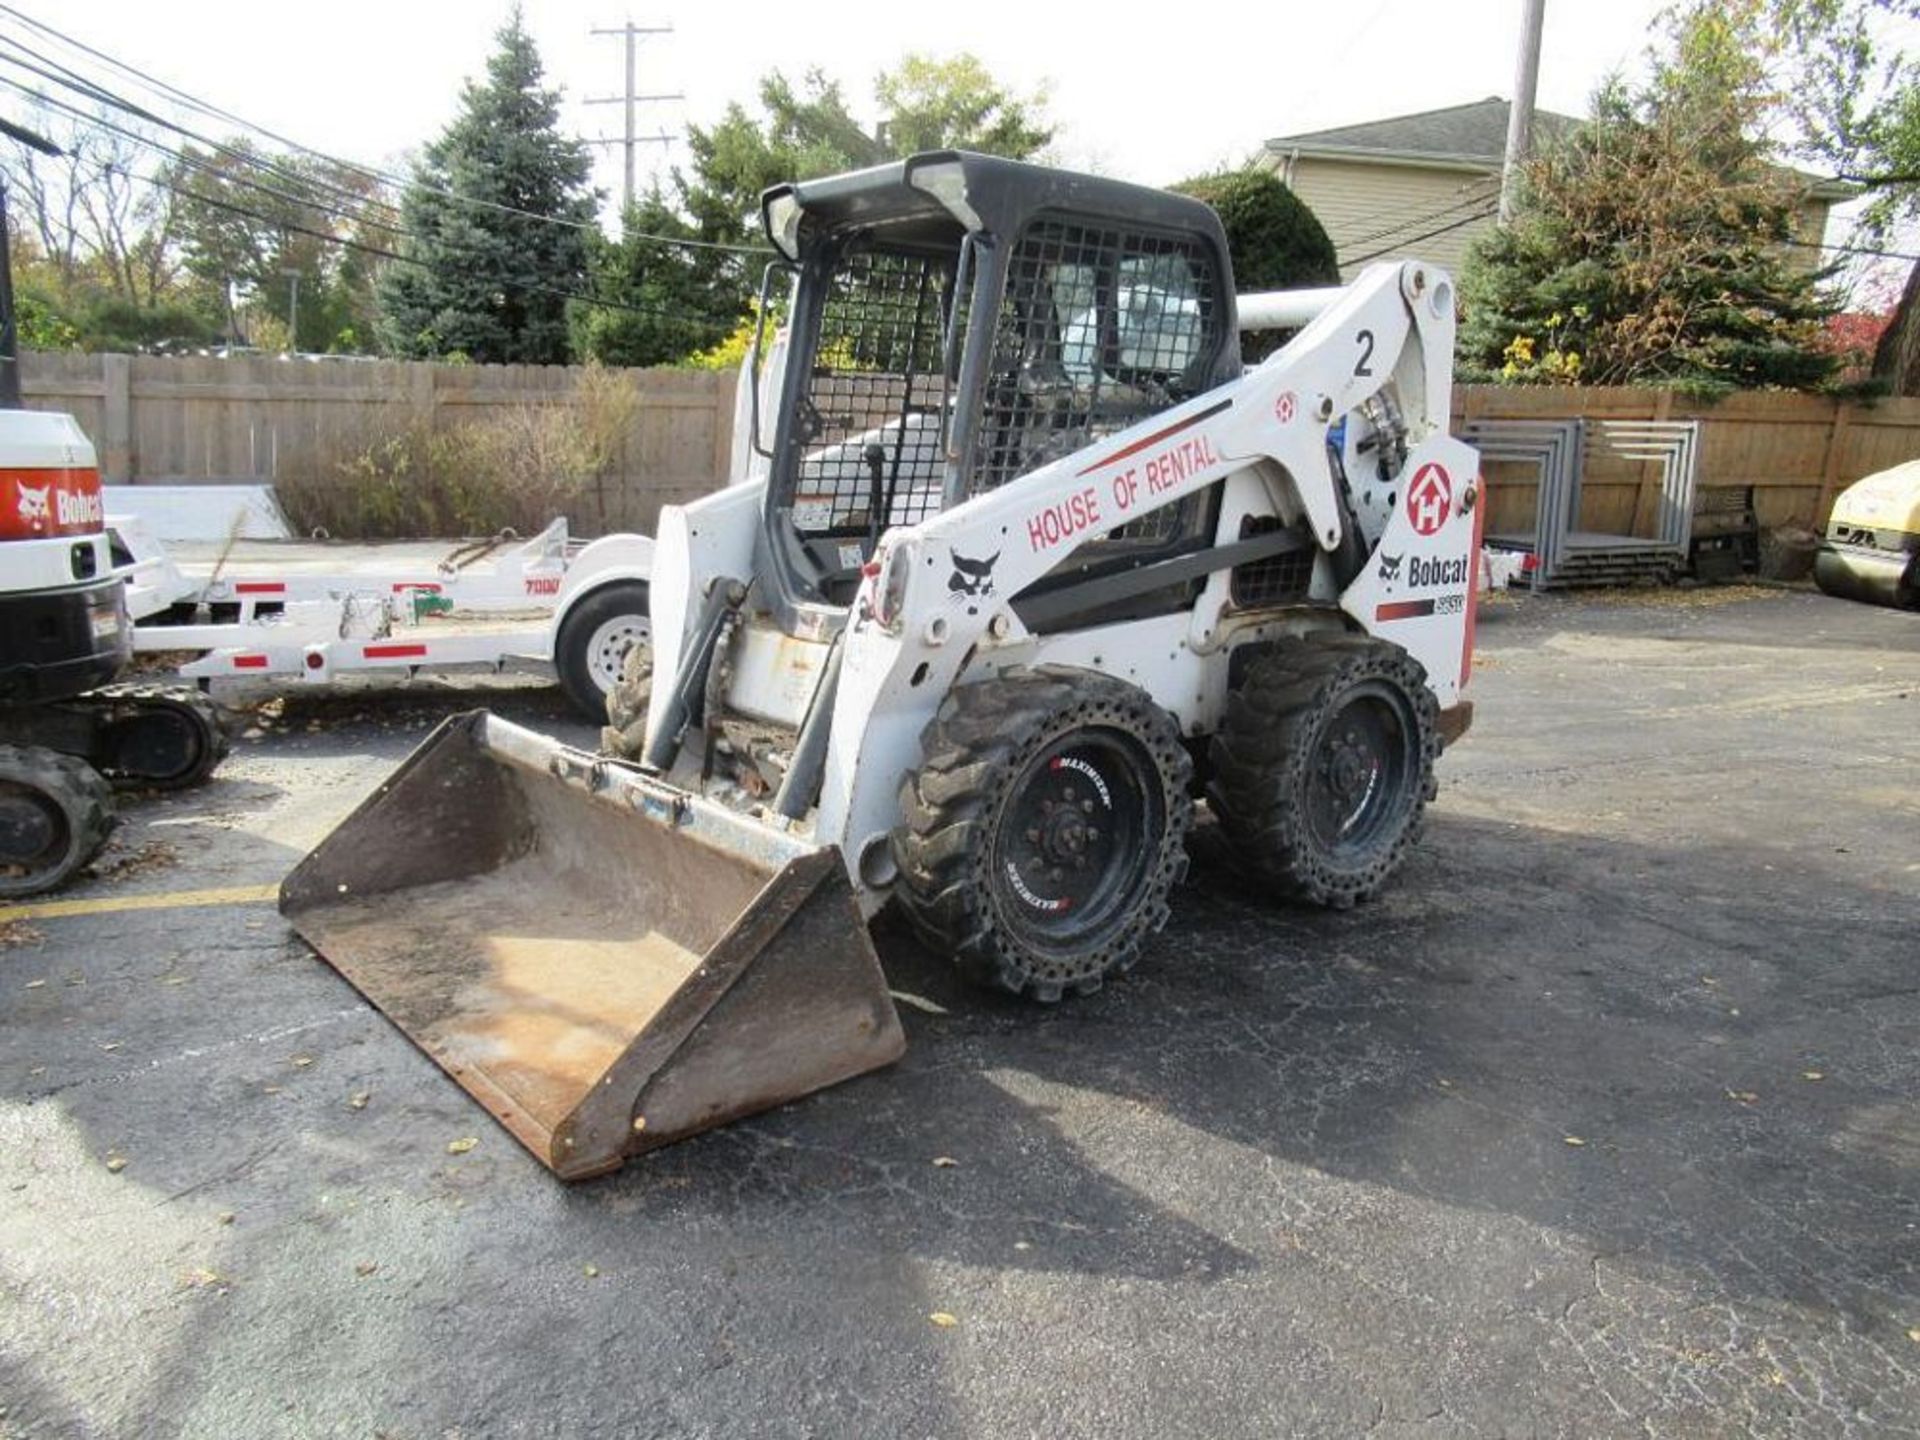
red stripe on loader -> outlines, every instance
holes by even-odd
[[[266,669],[269,663],[267,655],[240,655],[232,658],[231,664],[234,669]]]
[[[1422,617],[1433,614],[1435,609],[1435,601],[1430,599],[1382,603],[1376,609],[1376,620],[1383,622]]]
[[[1470,557],[1468,597],[1462,656],[1458,687],[1464,689],[1469,680],[1475,643],[1484,518],[1488,503],[1485,480],[1477,476],[1472,486],[1476,496]]]
[[[369,645],[363,646],[363,657],[369,659],[406,658],[424,658],[427,653],[427,646],[423,643]]]

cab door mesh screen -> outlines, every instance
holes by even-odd
[[[988,491],[1193,396],[1203,388],[1221,336],[1214,263],[1206,245],[1187,237],[1159,237],[1082,224],[1040,220],[1027,228],[1011,254],[981,406],[981,431],[966,489],[971,496]],[[1111,538],[1158,543],[1186,531],[1201,499],[1197,496],[1131,521]]]
[[[955,268],[954,256],[870,249],[847,255],[831,277],[807,387],[793,418],[800,458],[793,494],[793,524],[804,534],[867,532],[873,517],[877,466],[882,507],[891,504],[882,527],[915,523],[940,509],[944,472],[941,437],[943,397],[942,356],[946,310]]]

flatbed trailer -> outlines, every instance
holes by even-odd
[[[572,538],[563,518],[528,540],[508,533],[487,540],[356,545],[327,541],[267,540],[162,543],[136,516],[109,516],[117,574],[124,579],[135,653],[194,652],[178,673],[191,680],[274,679],[320,685],[352,672],[511,672],[556,674],[580,709],[596,716],[629,646],[648,634],[647,593],[652,541],[623,533],[587,543]]]

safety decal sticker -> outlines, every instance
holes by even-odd
[[[1433,536],[1444,526],[1452,512],[1452,484],[1446,469],[1434,461],[1420,466],[1408,488],[1407,513],[1415,531],[1422,536]]]

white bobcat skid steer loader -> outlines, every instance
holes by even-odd
[[[606,1171],[631,1154],[891,1061],[904,1043],[864,921],[890,899],[973,979],[1044,1001],[1091,990],[1129,965],[1166,917],[1197,795],[1213,807],[1248,868],[1283,894],[1344,907],[1378,890],[1418,833],[1440,744],[1465,726],[1479,486],[1475,453],[1446,436],[1455,299],[1445,275],[1417,264],[1374,266],[1345,289],[1236,299],[1218,218],[1186,197],[968,154],[932,153],[871,171],[775,188],[764,199],[766,229],[791,274],[790,355],[779,401],[759,427],[771,450],[765,477],[662,513],[655,551],[651,672],[637,655],[612,706],[620,758],[577,753],[481,712],[450,720],[285,882],[281,906],[305,936],[563,1177]],[[1305,328],[1250,374],[1239,359],[1241,325]]]

